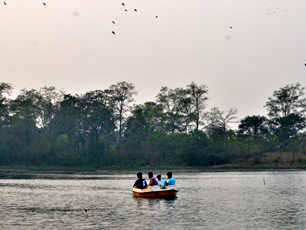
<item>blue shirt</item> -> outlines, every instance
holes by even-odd
[[[167,180],[168,185],[175,185],[175,180],[172,176],[169,180],[168,178],[168,182]]]

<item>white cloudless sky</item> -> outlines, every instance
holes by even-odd
[[[147,101],[153,101],[163,85],[170,88],[185,87],[193,81],[199,85],[206,85],[209,90],[209,107],[217,107],[225,111],[232,107],[238,109],[238,117],[243,118],[248,115],[267,115],[267,109],[263,107],[275,90],[288,84],[300,83],[306,87],[306,22],[305,18],[306,1],[294,0],[129,0],[45,0],[45,7],[42,0],[5,0],[7,5],[0,3],[0,81],[14,84],[13,96],[17,96],[22,88],[37,89],[44,86],[54,86],[71,94],[81,94],[98,89],[103,90],[120,81],[127,81],[134,84],[138,92],[135,103],[143,103]]]

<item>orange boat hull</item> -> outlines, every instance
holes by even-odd
[[[175,188],[167,189],[160,189],[154,186],[148,186],[148,188],[144,189],[139,189],[135,188],[133,189],[133,193],[134,197],[149,198],[175,198],[177,195],[178,190],[174,189]]]

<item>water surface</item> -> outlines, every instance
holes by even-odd
[[[224,172],[186,172],[182,173],[173,171],[179,192],[177,198],[172,200],[134,198],[131,190],[136,177],[136,172],[119,173],[109,172],[94,175],[78,174],[37,174],[1,173],[0,178],[0,229],[306,229],[306,207],[305,203],[306,189],[306,171]],[[165,172],[161,172],[165,180]],[[85,209],[90,209],[86,213]]]

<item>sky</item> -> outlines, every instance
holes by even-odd
[[[162,86],[166,86],[170,88],[185,87],[192,82],[208,86],[209,108],[216,107],[226,112],[230,107],[238,109],[237,116],[241,119],[249,115],[267,115],[267,110],[263,107],[274,91],[288,84],[300,83],[306,87],[306,22],[305,18],[306,1],[294,0],[129,0],[5,0],[6,4],[0,2],[0,82],[10,83],[14,85],[13,97],[17,96],[23,88],[38,89],[44,86],[53,86],[71,94],[81,94],[98,89],[103,90],[116,83],[122,81],[133,83],[138,94],[135,98],[137,104],[155,100]]]

